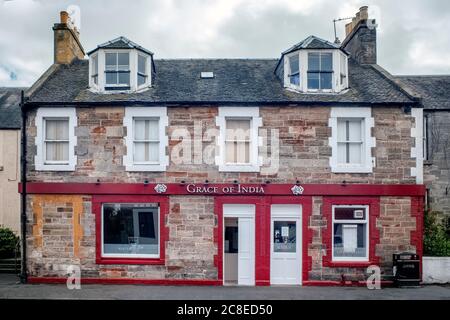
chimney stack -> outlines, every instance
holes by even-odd
[[[345,28],[346,32],[346,37],[341,47],[350,53],[352,58],[361,64],[377,64],[377,46],[376,21],[369,19],[368,6],[362,6],[356,14],[351,23],[346,24]]]
[[[60,11],[60,23],[55,23],[53,27],[54,33],[54,64],[70,64],[73,60],[78,59],[84,59],[85,53],[79,39],[79,33],[78,31],[71,21],[69,14],[65,11]]]

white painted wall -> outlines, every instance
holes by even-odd
[[[423,257],[423,282],[426,284],[437,284],[450,283],[450,257]]]
[[[20,161],[19,157],[20,147],[20,130],[0,130],[0,225],[12,229],[19,236],[20,226],[20,195],[18,192],[18,185],[20,178]]]

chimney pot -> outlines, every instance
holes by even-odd
[[[369,19],[368,6],[364,6],[360,8],[360,19],[363,20],[367,20]]]
[[[69,19],[69,15],[68,12],[64,11],[61,11],[60,14],[60,23],[63,24],[68,24]]]

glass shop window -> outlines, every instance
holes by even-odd
[[[339,207],[333,207],[333,261],[368,261],[368,207]]]
[[[296,230],[297,226],[295,221],[274,221],[273,230],[273,251],[279,253],[296,253]]]
[[[158,204],[104,204],[102,215],[102,256],[107,257],[159,258],[159,244],[160,240],[159,229],[159,211]]]

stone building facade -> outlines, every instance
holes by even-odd
[[[424,193],[422,163],[422,108],[419,101],[372,64],[376,56],[376,35],[373,22],[366,16],[367,8],[363,7],[342,46],[311,36],[283,53],[280,60],[154,60],[151,52],[122,37],[101,45],[89,53],[89,60],[78,60],[82,48],[73,51],[71,62],[57,63],[30,89],[26,105],[27,181],[20,187],[27,200],[27,273],[30,282],[65,282],[69,266],[79,266],[83,283],[122,283],[223,285],[228,284],[253,285],[289,284],[300,285],[364,283],[370,265],[380,266],[383,282],[392,280],[392,254],[405,251],[422,252],[422,220]],[[67,24],[59,23],[58,30],[76,37]],[[236,139],[231,128],[244,131]]]
[[[447,219],[450,223],[450,93],[450,76],[440,75],[442,76],[402,76],[398,78],[407,86],[413,90],[422,98],[422,102],[424,109],[424,130],[425,148],[424,156],[425,160],[424,165],[424,177],[427,188],[427,206],[428,210],[442,213],[445,224]],[[450,224],[447,222],[449,230]]]

